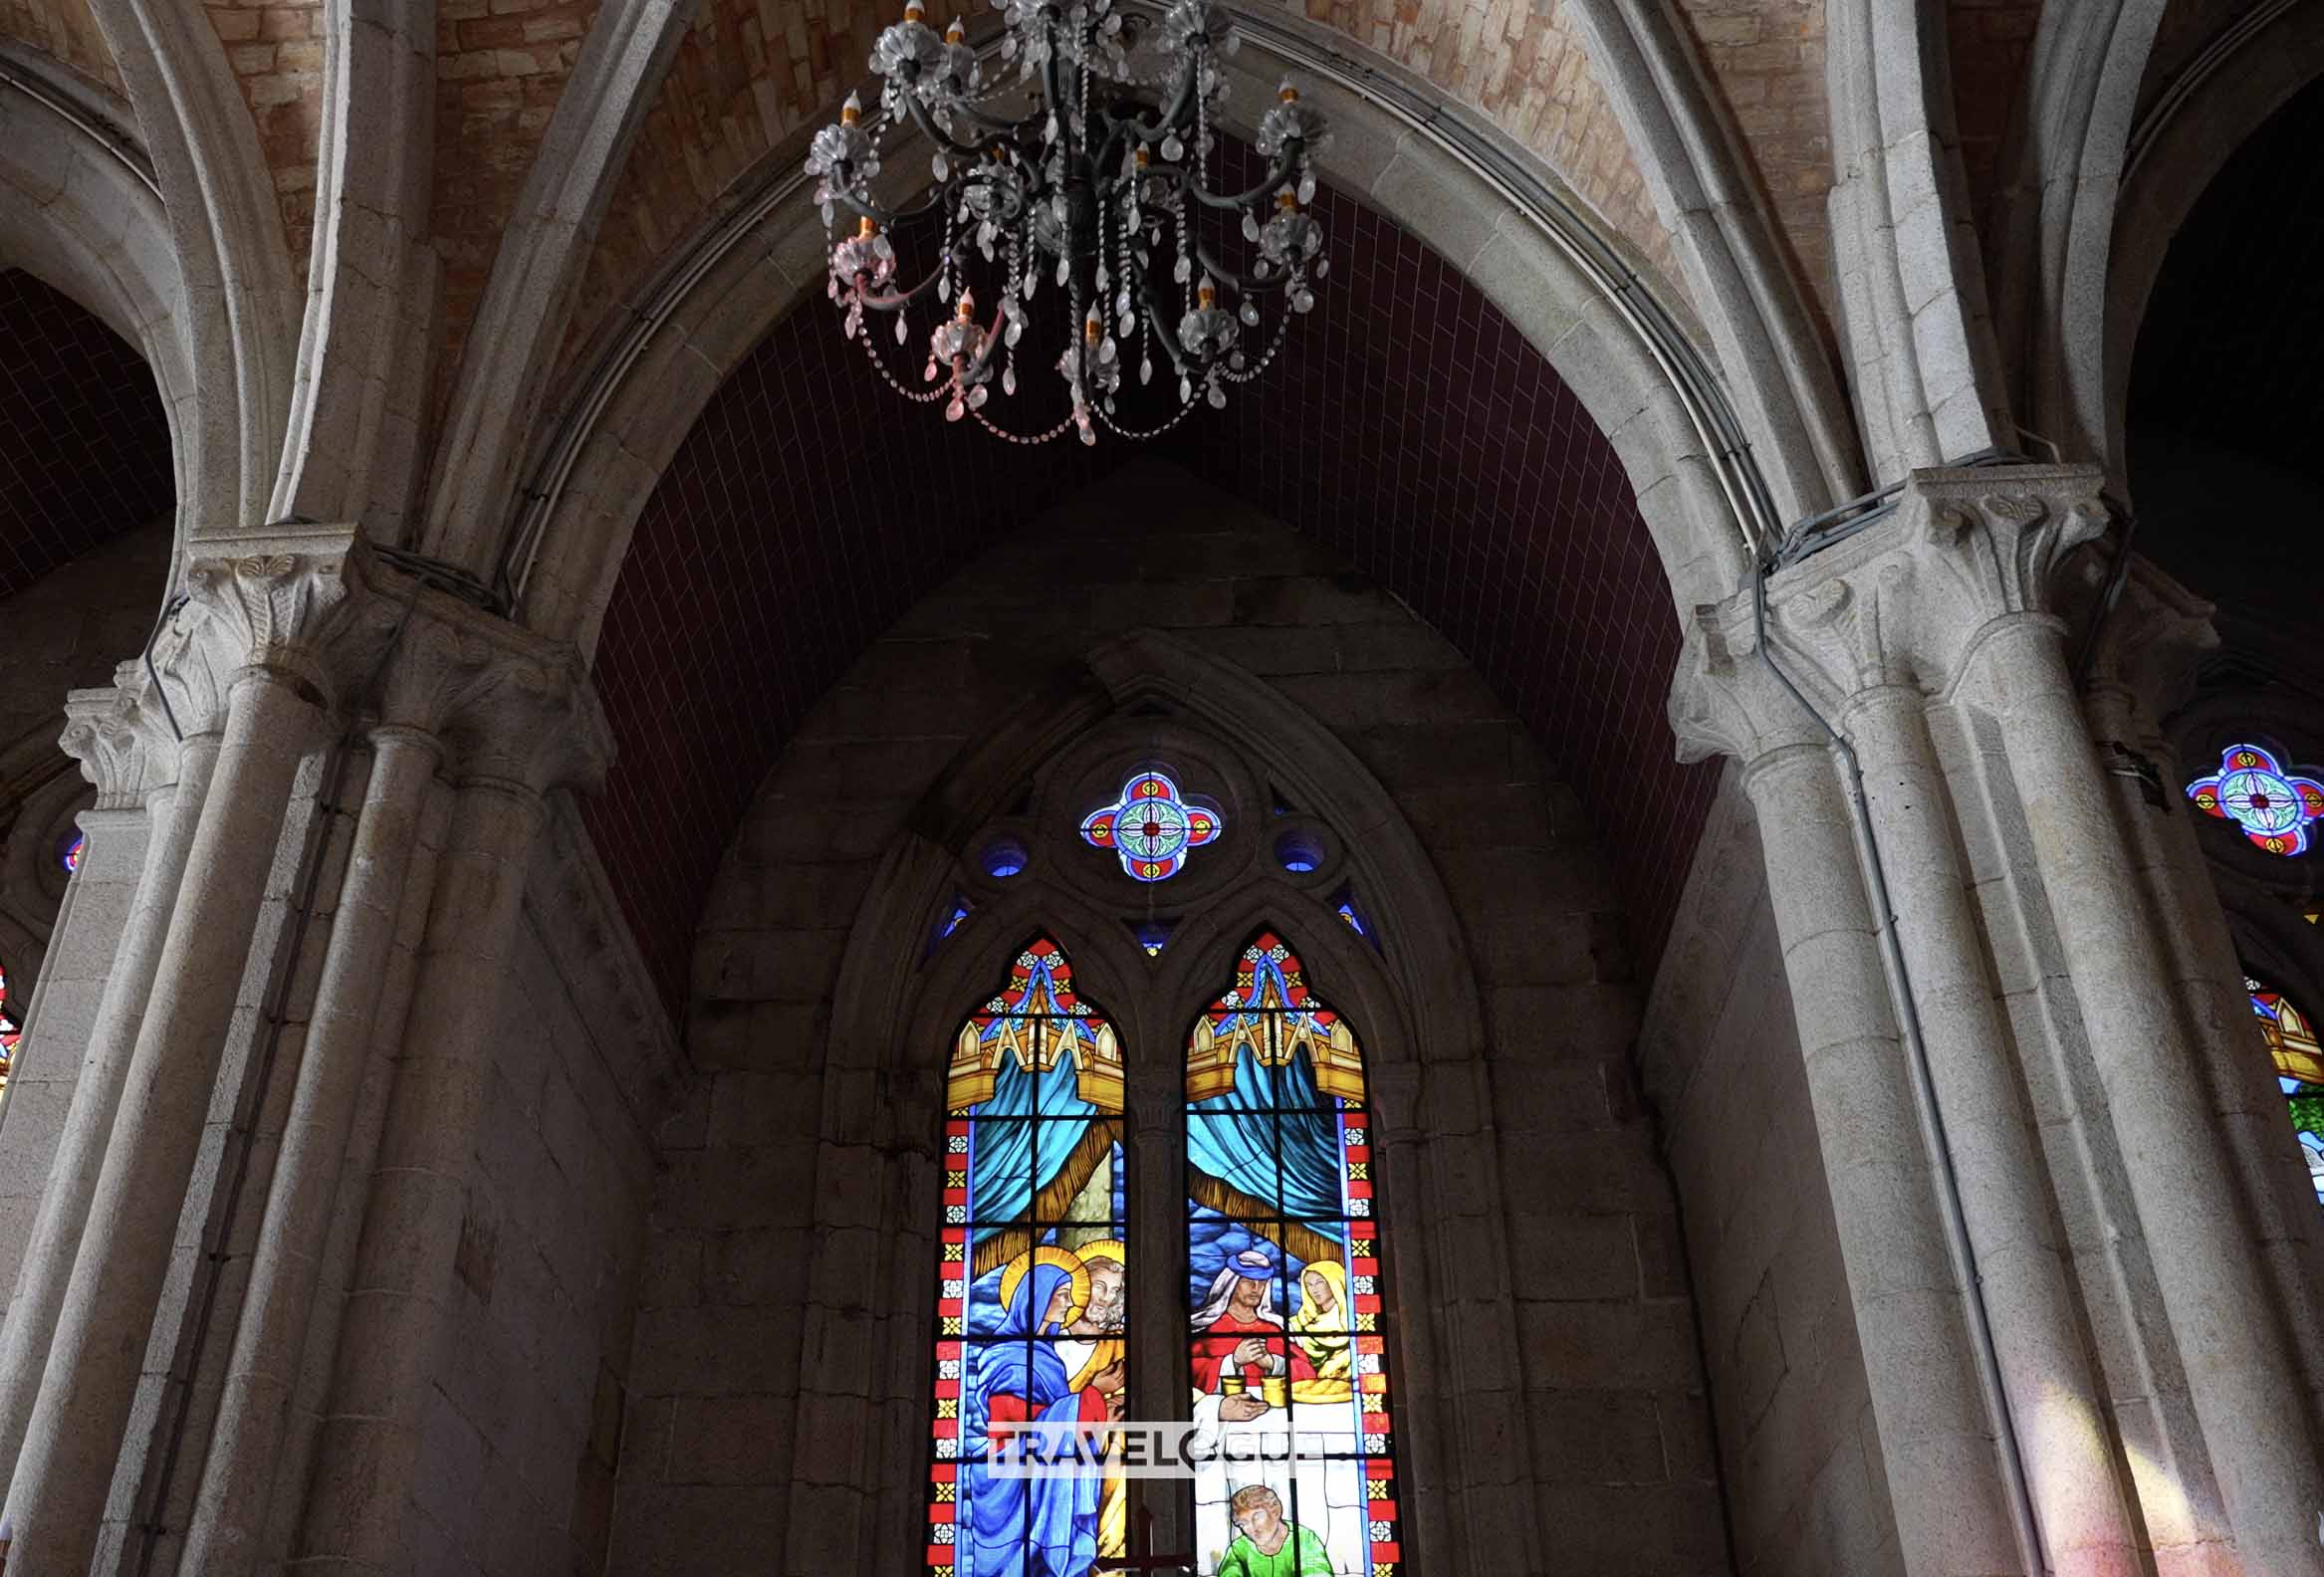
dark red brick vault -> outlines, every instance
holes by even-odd
[[[1326,188],[1313,209],[1328,231],[1333,274],[1272,369],[1223,412],[1202,411],[1157,445],[1143,446],[1338,550],[1458,644],[1583,796],[1622,880],[1640,969],[1658,958],[1717,780],[1714,770],[1676,765],[1663,703],[1681,639],[1660,563],[1615,453],[1547,361],[1449,264],[1391,221]],[[758,788],[807,712],[867,644],[977,552],[1129,457],[1132,445],[1013,447],[898,398],[839,336],[834,312],[815,299],[781,324],[714,397],[646,505],[604,622],[595,671],[619,753],[613,781],[583,812],[672,1011],[682,1010],[695,927],[720,861]]]
[[[19,591],[50,570],[126,529],[168,516],[175,502],[169,428],[152,374],[138,352],[84,308],[21,270],[0,270],[0,597]]]

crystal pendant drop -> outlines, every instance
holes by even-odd
[[[1261,227],[1255,214],[1247,210],[1242,219],[1242,233],[1248,241],[1256,242],[1260,239]]]
[[[1172,132],[1166,136],[1160,146],[1160,152],[1165,160],[1175,162],[1183,156],[1185,150],[1183,142],[1176,133]]]
[[[1001,380],[1004,393],[1013,397],[1017,391],[1017,380],[1013,364],[1004,369]]]
[[[1316,258],[1313,267],[1314,276],[1319,280],[1325,277],[1329,271],[1329,258]]]
[[[1153,374],[1153,366],[1150,357],[1141,357],[1139,372],[1139,380],[1142,385],[1150,385]]]
[[[1303,173],[1297,185],[1296,192],[1298,202],[1303,205],[1313,202],[1316,184],[1312,175]]]
[[[1179,394],[1182,402],[1190,401],[1193,396],[1193,387],[1190,377],[1182,375],[1179,384]]]
[[[1239,310],[1239,316],[1242,322],[1248,327],[1256,327],[1261,319],[1257,308],[1252,302],[1245,300]]]
[[[1209,386],[1207,393],[1208,403],[1215,409],[1224,409],[1229,401],[1224,388],[1214,380]]]
[[[1314,305],[1314,299],[1311,292],[1302,286],[1292,289],[1289,298],[1290,306],[1295,313],[1305,314],[1311,311]]]
[[[1173,278],[1176,283],[1185,284],[1191,279],[1192,272],[1191,259],[1182,255],[1176,261],[1173,271]]]
[[[899,313],[895,326],[895,340],[900,344],[907,342],[909,336],[908,318]]]
[[[973,409],[981,409],[988,401],[990,390],[988,385],[979,384],[969,393],[967,403]]]
[[[948,180],[950,175],[950,164],[945,154],[940,151],[933,155],[930,162],[931,173],[934,179],[940,182]]]

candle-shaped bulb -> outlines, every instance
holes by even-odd
[[[1146,144],[1140,144],[1134,151],[1134,161],[1137,167],[1142,169],[1147,167],[1151,164],[1152,152],[1151,147]]]
[[[1216,304],[1216,290],[1214,284],[1207,279],[1198,288],[1197,297],[1199,308],[1210,309]]]
[[[957,317],[964,322],[972,318],[974,311],[973,291],[964,289],[959,299],[957,307]]]
[[[1288,104],[1297,102],[1299,98],[1299,91],[1295,84],[1286,79],[1280,85],[1278,91],[1278,100],[1282,103]]]
[[[1287,211],[1295,211],[1298,205],[1295,190],[1289,187],[1285,187],[1278,192],[1278,210]]]
[[[877,227],[875,222],[869,215],[859,217],[858,230],[858,239],[869,240],[877,234]]]
[[[851,91],[841,106],[840,115],[841,123],[851,125],[856,123],[861,119],[862,109],[859,96]]]
[[[905,20],[909,22],[919,22],[923,20],[925,15],[925,8],[920,0],[908,0],[904,12]]]
[[[1094,346],[1099,342],[1102,335],[1102,326],[1098,313],[1092,308],[1085,317],[1084,330],[1084,339],[1089,345]]]

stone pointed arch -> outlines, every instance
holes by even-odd
[[[1233,106],[1265,103],[1280,70],[1297,70],[1336,127],[1321,173],[1334,184],[1408,229],[1474,282],[1551,363],[1619,453],[1681,609],[1725,595],[1739,583],[1756,540],[1771,537],[1775,519],[1729,389],[1676,323],[1541,179],[1485,138],[1454,135],[1455,115],[1340,55],[1302,54],[1290,33],[1254,25],[1253,43],[1235,59]],[[499,553],[526,623],[591,648],[645,499],[715,390],[779,320],[822,293],[825,238],[804,182],[788,162],[769,165],[757,196],[670,263],[653,297],[605,343],[538,448]]]
[[[2015,448],[1954,122],[1943,9],[1904,0],[1833,0],[1827,9],[1833,158],[1837,179],[1829,201],[1846,354],[1870,471],[1878,482],[1998,447]]]
[[[606,206],[699,0],[616,0],[598,12],[530,170],[492,268],[450,403],[432,480],[428,552],[485,574],[544,402],[544,386],[567,334],[571,307]]]
[[[2272,0],[2248,8],[2188,62],[2141,115],[2139,106],[2165,8],[2158,0],[2045,5],[2015,162],[2016,193],[2002,233],[1996,302],[2011,303],[2019,315],[2002,321],[2012,388],[2030,429],[2057,443],[2065,459],[2103,463],[2113,486],[2127,496],[2126,414],[2133,350],[2170,242],[2212,179],[2253,132],[2324,68],[2324,10],[2292,0]]]
[[[177,540],[181,547],[193,522],[232,512],[237,468],[231,391],[199,358],[201,299],[187,287],[160,183],[139,144],[116,126],[129,122],[127,108],[12,52],[0,81],[0,263],[19,266],[86,307],[142,354],[156,381],[170,428],[177,495]]]
[[[429,242],[435,80],[435,17],[425,3],[364,4],[356,0],[331,0],[325,9],[324,115],[317,165],[316,219],[305,314],[279,470],[269,509],[269,519],[360,520],[369,532],[392,540],[400,533],[411,487],[409,474],[424,420],[422,405],[434,312],[436,261]]]
[[[255,528],[265,522],[285,436],[300,314],[288,246],[256,130],[216,35],[202,9],[165,0],[93,0],[92,7],[122,76],[150,153],[180,277],[189,365],[198,383],[198,469],[181,492],[182,537]]]
[[[1805,285],[1785,259],[1770,216],[1752,191],[1730,127],[1726,126],[1668,5],[1573,0],[1572,13],[1640,167],[1721,363],[1743,392],[1743,411],[1781,520],[1797,520],[1861,491],[1861,461],[1842,391],[1809,312]]]

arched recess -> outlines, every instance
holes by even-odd
[[[2324,73],[2324,10],[2275,0],[2255,6],[2181,69],[2168,92],[2157,95],[2146,79],[2163,6],[2154,0],[2109,0],[2108,5],[2047,5],[2027,110],[2030,116],[1998,269],[2001,302],[2020,303],[2029,316],[2011,325],[2003,342],[2030,429],[2062,445],[2066,458],[2100,461],[2117,491],[2129,491],[2125,431],[2133,348],[2172,239],[2210,182],[2242,143],[2298,91]]]
[[[1456,142],[1432,109],[1396,99],[1355,70],[1316,82],[1319,58],[1277,53],[1273,35],[1262,35],[1230,63],[1229,130],[1250,134],[1249,109],[1267,103],[1282,71],[1298,72],[1335,128],[1321,177],[1411,232],[1485,292],[1571,387],[1619,455],[1681,610],[1732,592],[1749,562],[1753,536],[1772,536],[1775,520],[1728,391],[1663,309],[1638,303],[1644,284],[1620,268],[1532,174],[1479,140]],[[528,625],[591,650],[644,501],[716,389],[780,320],[823,295],[825,237],[805,182],[778,165],[759,195],[665,270],[665,286],[641,312],[646,330],[608,342],[544,439],[502,554]],[[1519,192],[1520,173],[1541,195]]]
[[[990,989],[993,966],[1036,930],[1053,934],[1073,959],[1080,988],[1111,1015],[1132,1058],[1159,1059],[1171,1089],[1186,1028],[1256,929],[1278,927],[1365,1038],[1377,1122],[1384,1132],[1402,1395],[1418,1403],[1406,1446],[1413,1561],[1454,1570],[1541,1570],[1530,1524],[1493,1511],[1495,1470],[1466,1457],[1480,1438],[1479,1406],[1446,1356],[1460,1340],[1482,1341],[1479,1313],[1453,1314],[1442,1279],[1478,1239],[1452,1240],[1448,1225],[1466,1211],[1440,1188],[1457,1175],[1492,1199],[1500,1191],[1489,1116],[1481,1134],[1423,1127],[1432,1062],[1459,1078],[1485,1048],[1485,1017],[1452,903],[1395,799],[1328,729],[1251,674],[1177,639],[1145,632],[1097,649],[1073,689],[1035,696],[954,765],[888,850],[852,923],[831,1000],[815,1219],[873,1224],[886,1252],[875,1285],[893,1289],[897,1314],[876,1323],[866,1397],[801,1387],[801,1432],[859,1443],[845,1464],[818,1463],[818,1478],[860,1486],[847,1538],[816,1532],[813,1552],[849,1570],[909,1570],[923,1545],[922,1442],[906,1438],[907,1462],[881,1416],[923,1407],[931,1332],[924,1286],[935,1251],[924,1204],[935,1197],[945,1052],[962,1012]],[[1071,794],[1093,766],[1150,747],[1161,739],[1248,770],[1227,814],[1264,817],[1268,785],[1340,833],[1354,883],[1396,915],[1387,944],[1377,953],[1339,919],[1321,894],[1269,873],[1267,839],[1250,839],[1235,871],[1218,873],[1153,961],[1085,884],[1033,870],[985,897],[923,969],[930,917],[964,880],[979,835],[994,824],[1070,825],[1081,812]],[[1169,1222],[1176,1212],[1174,1110],[1133,1110],[1132,1223]],[[1133,1270],[1133,1311],[1183,1319],[1174,1290]],[[817,1252],[809,1284],[831,1290],[857,1249],[838,1241]],[[879,1166],[877,1224],[862,1221],[863,1164]],[[1514,1305],[1503,1305],[1499,1340],[1515,1345]],[[1145,717],[1159,706],[1172,714],[1166,729]],[[793,1559],[806,1553],[794,1511]],[[1132,1375],[1157,1393],[1168,1377]],[[1031,810],[1011,814],[1030,782]],[[1506,1252],[1498,1218],[1484,1226]]]
[[[12,56],[0,81],[0,266],[20,267],[94,313],[142,354],[160,391],[170,430],[177,499],[176,545],[181,550],[193,521],[233,517],[239,473],[234,390],[197,355],[199,295],[188,290],[159,187],[134,142],[106,126],[96,91],[80,84],[17,79],[31,69]]]

